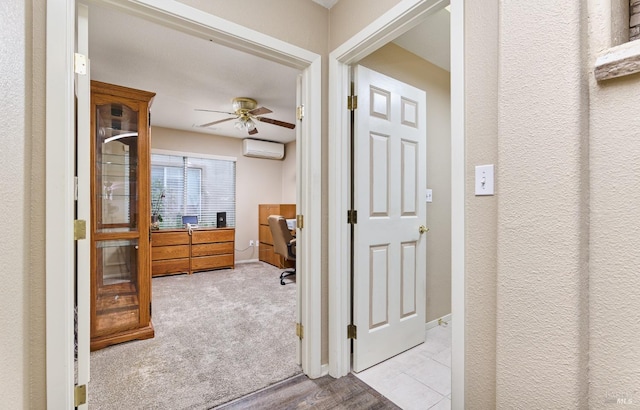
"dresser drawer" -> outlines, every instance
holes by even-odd
[[[168,259],[185,258],[189,258],[189,244],[185,245],[163,246],[154,246],[152,249],[152,261]]]
[[[160,276],[169,274],[180,273],[189,273],[190,262],[189,264],[190,259],[188,258],[174,259],[152,261],[152,276]]]
[[[234,267],[234,255],[225,254],[225,255],[204,256],[200,257],[192,257],[191,261],[191,270],[194,271],[208,270],[226,267]]]
[[[272,205],[268,204],[264,204],[259,206],[259,225],[268,225],[268,216],[273,215],[280,215],[280,205],[276,204]]]
[[[189,235],[187,231],[181,232],[152,232],[152,246],[154,247],[158,246],[177,245],[189,245],[190,241]]]
[[[226,254],[234,254],[234,242],[222,242],[220,243],[212,243],[192,245],[192,257],[204,256]]]
[[[194,230],[192,236],[192,244],[208,243],[223,242],[227,242],[234,241],[234,235],[235,231],[232,229],[217,229],[213,230],[200,231]]]
[[[259,228],[259,241],[263,243],[271,244],[272,245],[273,244],[273,240],[270,228],[268,225],[260,225]]]

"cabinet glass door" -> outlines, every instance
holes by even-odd
[[[97,106],[96,113],[96,144],[97,152],[95,176],[95,186],[102,189],[96,193],[97,215],[97,232],[125,232],[138,230],[138,208],[137,204],[138,192],[137,178],[138,174],[138,113],[123,104],[110,103]]]
[[[99,282],[97,288],[95,334],[111,333],[116,329],[125,329],[137,327],[140,320],[140,315],[138,291],[138,240],[108,240],[96,242],[97,263],[95,267],[102,272],[98,277]]]
[[[105,335],[128,329],[136,328],[141,321],[140,278],[141,265],[139,260],[140,218],[139,207],[140,191],[139,152],[138,119],[137,103],[132,102],[131,107],[120,102],[111,102],[109,97],[96,97],[94,107],[94,144],[95,152],[93,177],[94,181],[94,267],[95,271],[93,292],[94,302],[92,330],[92,336]]]

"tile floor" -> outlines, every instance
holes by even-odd
[[[451,322],[446,325],[437,326],[426,331],[426,342],[418,346],[355,375],[363,381],[405,410],[419,409],[440,410],[451,409]]]

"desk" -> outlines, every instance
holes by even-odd
[[[295,204],[260,204],[259,207],[259,260],[273,265],[279,268],[286,268],[295,267],[295,261],[287,260],[274,252],[273,240],[268,223],[268,216],[273,215],[281,215],[287,219],[291,219],[296,217],[296,213]]]
[[[235,228],[198,228],[192,230],[191,236],[186,229],[157,230],[152,232],[152,250],[151,254],[152,264],[152,277],[181,273],[193,274],[192,272],[225,268],[234,268],[235,258],[234,252]]]

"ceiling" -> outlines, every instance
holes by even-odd
[[[89,52],[92,79],[157,93],[151,109],[151,125],[156,126],[239,138],[248,137],[247,132],[235,129],[233,120],[205,128],[196,126],[233,116],[225,114],[195,111],[201,109],[232,112],[232,98],[237,97],[249,97],[257,100],[259,107],[265,106],[274,112],[263,116],[295,124],[296,82],[300,70],[242,52],[107,8],[92,5],[90,9]],[[449,59],[449,13],[443,9],[430,17],[429,21],[398,38],[397,44],[447,70]],[[259,122],[257,128],[259,132],[251,137],[266,140],[286,143],[295,140],[295,130]],[[312,0],[329,9],[337,0]]]

